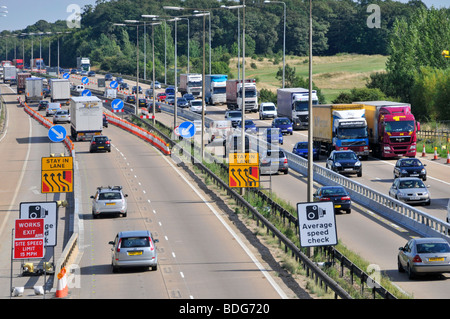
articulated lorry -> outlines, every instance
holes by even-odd
[[[228,109],[238,109],[242,110],[243,106],[243,87],[242,80],[226,80],[226,101]],[[245,88],[245,111],[258,112],[258,94],[256,86],[256,79],[246,79],[244,84]]]
[[[29,77],[25,79],[25,102],[37,102],[43,99],[43,79],[41,78],[33,77]]]
[[[195,97],[201,97],[202,93],[202,74],[180,74],[180,81],[179,90],[182,96],[183,95],[187,93],[191,94]]]
[[[68,79],[51,79],[50,82],[51,98],[51,102],[57,102],[69,104],[70,96],[71,98],[70,89],[71,85]]]
[[[90,59],[87,57],[77,57],[77,69],[85,71],[90,71]]]
[[[101,135],[103,127],[103,103],[97,96],[78,96],[76,97],[71,97],[70,102],[71,126],[71,136],[75,141],[86,140],[90,140],[95,135]]]
[[[293,129],[299,129],[308,128],[309,118],[309,89],[301,88],[282,88],[277,90],[277,113],[278,117],[288,117],[293,123]],[[316,90],[312,90],[312,104],[314,105],[318,104],[318,99]]]
[[[228,79],[228,75],[218,74],[211,74],[209,75],[205,75],[205,103],[212,105],[219,104],[226,104],[226,83]]]
[[[18,73],[17,76],[17,94],[20,94],[25,93],[26,85],[26,80],[27,78],[31,78],[31,73],[27,73],[23,72],[25,73]]]
[[[367,123],[365,116],[365,110],[363,105],[359,104],[329,104],[325,105],[313,105],[313,141],[315,145],[320,151],[328,156],[332,150],[353,150],[357,155],[366,159],[369,155],[369,147]]]
[[[368,126],[369,140],[370,148],[373,155],[382,158],[389,158],[401,156],[411,157],[415,157],[416,153],[416,140],[417,142],[416,132],[420,130],[420,123],[416,122],[414,116],[411,112],[411,105],[406,103],[387,101],[361,101],[352,103],[357,104],[363,104],[365,109],[365,114]]]

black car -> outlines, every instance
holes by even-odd
[[[403,158],[398,160],[394,168],[393,175],[394,173],[394,179],[400,177],[416,177],[421,178],[425,182],[427,178],[427,173],[425,168],[426,164],[423,164],[419,159],[413,158]]]
[[[129,88],[128,83],[124,82],[121,82],[120,85],[120,90],[124,90],[124,89],[128,90]]]
[[[94,72],[96,71],[89,71],[87,75],[89,77],[94,77],[96,73]]]
[[[334,150],[327,159],[326,164],[326,168],[330,169],[338,173],[345,174],[357,174],[358,178],[362,176],[362,165],[357,156],[355,152],[351,150],[347,150],[339,151]]]
[[[160,113],[161,111],[161,107],[159,102],[156,102],[155,105],[155,113]],[[148,105],[148,111],[149,113],[153,113],[153,102],[149,102]]]
[[[137,90],[135,85],[134,87],[133,85],[132,90],[132,94],[135,94]],[[142,94],[142,88],[143,87],[139,86],[139,94]]]
[[[38,111],[43,110],[45,110],[47,106],[49,103],[49,101],[45,100],[41,100],[38,105]]]
[[[108,120],[105,114],[103,114],[103,127],[106,127],[107,129],[108,125]]]
[[[113,80],[113,76],[110,74],[106,74],[104,78],[106,82],[107,81],[112,81]]]
[[[351,199],[348,193],[343,186],[324,186],[317,189],[317,190],[313,195],[313,200],[317,202],[320,201],[332,201],[334,206],[334,212],[343,211],[347,213],[351,213]]]
[[[137,101],[136,100],[135,96],[129,95],[126,97],[126,102],[129,103],[133,104]]]
[[[147,100],[144,98],[139,98],[138,108],[139,107],[141,107],[146,108],[147,106]]]
[[[111,145],[110,140],[107,136],[101,135],[97,135],[92,138],[92,139],[90,143],[90,147],[89,149],[90,153],[100,151],[104,151],[111,152]]]

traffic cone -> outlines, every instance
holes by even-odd
[[[435,147],[434,154],[434,160],[438,160],[437,149],[437,147]]]
[[[62,269],[58,275],[57,276],[58,281],[57,284],[57,288],[55,296],[57,298],[63,298],[67,296],[68,294],[67,278],[66,274],[66,270],[67,269],[63,268]]]
[[[426,157],[425,147],[425,143],[423,146],[422,157]]]
[[[447,162],[445,163],[450,164],[450,154],[448,149],[447,154]]]

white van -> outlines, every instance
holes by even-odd
[[[74,91],[75,91],[80,93],[84,91],[85,89],[84,85],[77,85],[74,87]]]

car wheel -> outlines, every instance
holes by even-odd
[[[287,168],[284,172],[285,175],[288,174],[288,170]]]
[[[405,271],[402,265],[401,264],[399,257],[397,261],[398,266],[398,270],[400,273],[404,273]]]
[[[357,173],[358,178],[359,177],[362,177],[362,171],[361,171]]]
[[[149,268],[153,271],[156,271],[157,270],[157,266],[152,266]]]
[[[429,201],[425,203],[425,206],[430,206],[431,204],[431,199],[429,199]]]
[[[424,180],[422,181],[426,181],[427,179],[427,177],[425,175],[422,179]]]
[[[113,273],[118,273],[119,271],[119,267],[117,267],[113,265],[112,264],[112,269]]]
[[[122,212],[122,217],[127,217],[127,212],[123,213]]]
[[[351,209],[346,209],[348,210],[345,210],[347,214],[350,214],[351,213]]]

